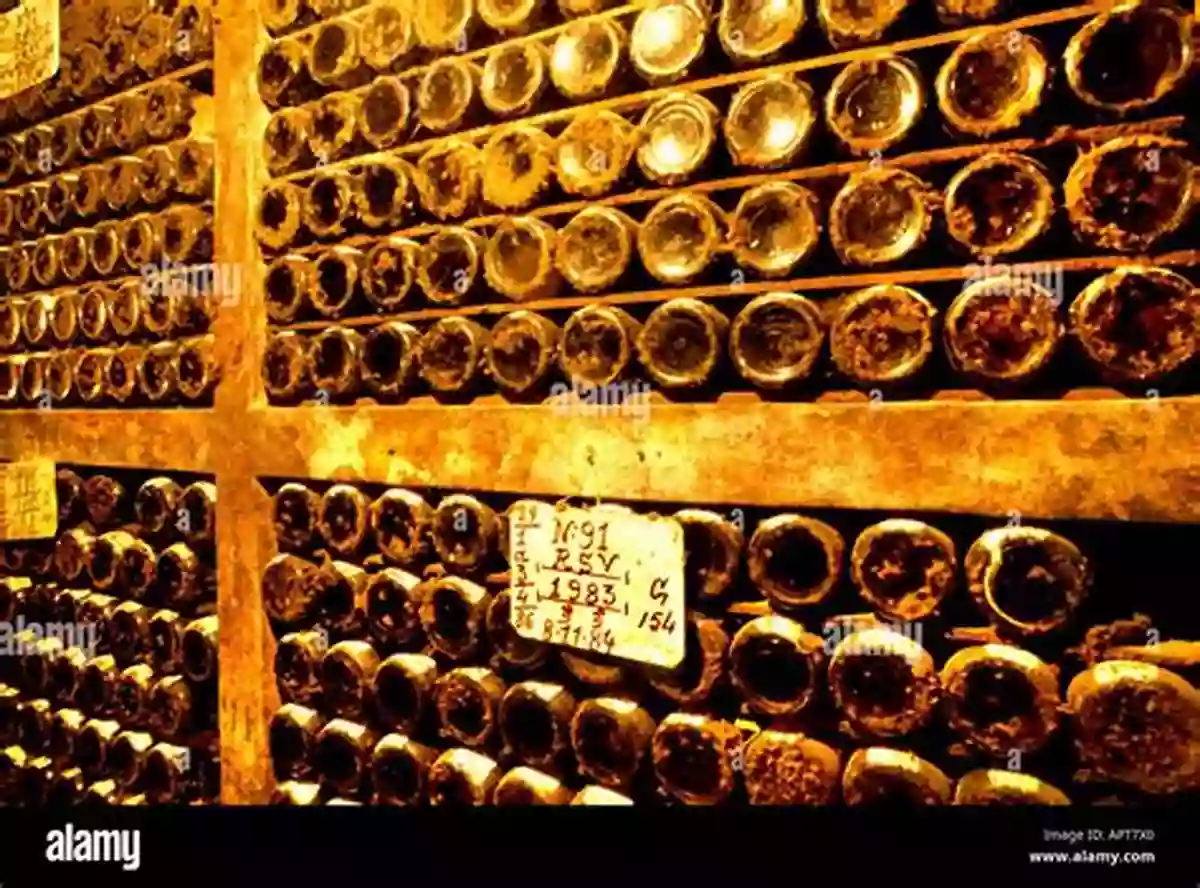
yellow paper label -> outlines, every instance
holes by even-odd
[[[54,462],[40,460],[0,464],[0,540],[21,540],[53,538],[57,531],[57,497]]]
[[[60,0],[0,0],[0,56],[0,98],[12,96],[47,80],[58,71],[60,62]]]
[[[510,514],[510,554],[513,628],[523,637],[662,667],[676,667],[683,661],[685,648],[684,549],[682,527],[672,519],[628,514],[602,506],[589,509],[563,508],[535,501],[521,501]]]

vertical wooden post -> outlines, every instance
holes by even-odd
[[[260,369],[265,339],[265,317],[254,228],[256,203],[266,175],[260,149],[268,115],[256,95],[256,63],[265,34],[254,0],[215,0],[216,39],[214,65],[217,169],[215,203],[216,261],[226,267],[217,280],[239,280],[238,291],[226,294],[216,324],[216,341],[224,379],[216,394],[216,421],[213,428],[218,490],[220,657],[220,707],[222,802],[230,804],[265,803],[272,783],[267,749],[267,720],[278,701],[273,679],[273,642],[261,604],[259,578],[271,551],[269,512],[265,494],[255,481],[254,462],[258,438],[254,413],[266,407]]]

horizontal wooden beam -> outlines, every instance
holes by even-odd
[[[260,439],[255,460],[259,475],[371,481],[403,485],[685,502],[955,512],[1185,522],[1200,521],[1200,398],[815,404],[765,403],[751,395],[733,395],[709,404],[642,404],[647,415],[585,415],[585,409],[510,405],[268,408],[251,414]]]
[[[212,409],[136,410],[29,410],[0,411],[0,459],[11,460],[45,457],[59,461],[118,467],[135,467],[211,473],[215,471],[214,452],[221,442],[213,433],[215,426]]]

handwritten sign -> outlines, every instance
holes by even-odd
[[[57,499],[54,464],[48,460],[0,464],[0,540],[21,540],[53,538],[57,531]]]
[[[523,637],[667,668],[679,666],[685,654],[684,550],[682,526],[670,519],[637,515],[617,507],[565,508],[534,501],[520,501],[510,512],[511,619],[515,631]]]

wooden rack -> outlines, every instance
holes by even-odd
[[[1078,392],[1064,400],[1000,401],[941,398],[924,402],[777,403],[739,392],[705,404],[651,403],[648,418],[558,416],[550,407],[509,405],[494,395],[452,408],[421,399],[403,407],[269,407],[263,390],[261,364],[268,329],[254,229],[258,196],[270,178],[260,149],[268,116],[257,95],[256,61],[269,39],[254,2],[217,0],[215,53],[217,174],[216,261],[247,269],[238,299],[222,305],[214,326],[222,377],[211,410],[21,410],[0,413],[0,460],[46,457],[59,461],[214,473],[217,479],[221,644],[222,799],[228,803],[263,803],[271,786],[266,720],[278,702],[273,677],[273,642],[260,602],[259,576],[275,552],[269,498],[257,480],[266,476],[368,480],[399,485],[708,503],[943,511],[1200,523],[1200,397],[1135,399]],[[783,287],[850,288],[886,280],[914,283],[957,279],[962,268],[782,281]],[[1107,4],[1069,8],[1016,21],[1016,25],[1087,19]],[[879,46],[775,67],[789,72],[840,63],[880,50]],[[968,158],[983,149],[970,145],[896,161],[915,165]],[[991,25],[892,44],[899,51],[958,41]],[[849,174],[864,164],[854,162],[781,174],[787,178]],[[660,93],[654,90],[599,103],[614,111],[641,107]],[[403,313],[405,319],[494,312],[511,305]],[[761,68],[691,84],[693,89],[725,86],[758,76]],[[1081,269],[1108,269],[1122,260],[1108,256],[1076,260]],[[1193,251],[1156,258],[1168,264],[1196,265],[1200,253]],[[609,302],[663,298],[662,292],[601,296]],[[670,291],[670,295],[732,296],[727,288]],[[607,199],[607,203],[655,199],[656,191]],[[757,454],[771,453],[771,476],[765,484]],[[553,301],[556,308],[598,301],[582,297]],[[523,123],[558,120],[571,111],[528,118]],[[408,155],[432,143],[418,141],[398,149]],[[541,210],[547,214],[574,211],[584,203]],[[1034,143],[1016,142],[1003,146],[1023,151]],[[482,138],[494,126],[467,133]]]

